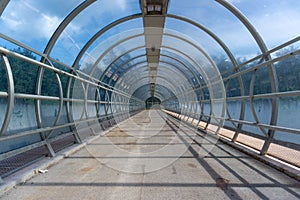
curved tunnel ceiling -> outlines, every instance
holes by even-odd
[[[266,123],[272,126],[277,124],[278,118],[278,96],[282,96],[279,82],[280,77],[276,72],[276,63],[284,59],[299,53],[298,47],[300,43],[300,16],[299,12],[300,4],[299,0],[286,0],[275,3],[268,0],[217,0],[213,1],[177,0],[85,0],[63,1],[55,0],[43,2],[31,0],[26,1],[16,0],[14,1],[1,1],[0,44],[8,49],[23,47],[31,51],[44,63],[59,63],[64,66],[68,67],[69,72],[94,84],[84,83],[79,87],[90,89],[97,85],[106,86],[111,89],[105,93],[116,91],[121,94],[135,97],[143,102],[152,96],[159,98],[163,104],[173,99],[177,99],[185,107],[189,107],[186,102],[200,102],[202,111],[204,114],[204,105],[209,104],[210,110],[206,115],[216,114],[224,117],[225,110],[217,111],[223,101],[239,101],[239,111],[235,118],[241,121],[248,117],[255,123],[260,123],[254,103],[254,98],[258,96],[265,99],[269,98],[271,102],[271,115]],[[261,84],[256,81],[261,74],[265,75],[261,82],[267,85],[265,90],[255,90]],[[277,55],[278,51],[285,48],[294,47],[292,54]],[[273,135],[272,129],[266,131],[260,126],[260,131],[265,135]],[[248,106],[254,116],[249,117],[244,113]],[[233,120],[229,120],[237,129],[241,129],[241,125]],[[287,95],[297,96],[299,88],[293,89],[295,93]],[[38,71],[39,77],[43,77],[43,72]],[[231,116],[231,112],[227,110],[227,115]],[[60,90],[60,97],[64,96]],[[37,90],[37,95],[42,92]],[[38,85],[42,85],[41,79]],[[250,78],[245,76],[249,74]]]
[[[50,21],[49,16],[52,11],[43,13],[40,9],[46,6],[39,3],[35,5],[31,2],[25,3],[19,3],[24,5],[28,13],[33,13],[31,18],[22,18],[29,21],[33,19],[34,15],[42,15],[41,19],[46,23],[52,23],[50,28],[55,28],[54,22],[58,25],[52,35],[48,34],[49,39],[43,51],[48,56],[55,57],[55,53],[60,53],[60,56],[66,53],[73,53],[73,56],[59,57],[60,61],[69,64],[73,61],[73,67],[88,65],[93,64],[93,68],[96,68],[99,62],[93,63],[92,59],[101,60],[104,52],[98,51],[92,55],[96,48],[107,49],[105,53],[112,57],[120,56],[122,50],[118,53],[118,49],[130,48],[127,43],[135,43],[133,49],[135,44],[148,45],[142,43],[144,39],[140,41],[130,41],[132,33],[126,38],[127,32],[140,32],[142,36],[142,30],[137,30],[143,26],[142,19],[145,19],[147,9],[145,6],[149,3],[154,4],[161,1],[136,1],[132,0],[125,2],[121,1],[120,4],[111,5],[109,1],[102,1],[89,0],[85,1],[80,1],[64,4],[65,8],[68,8],[71,12],[61,12],[59,19]],[[165,6],[165,13],[160,13],[165,19],[165,32],[162,39],[162,44],[166,47],[177,45],[177,48],[184,52],[188,52],[189,46],[186,51],[182,45],[182,41],[165,41],[169,35],[167,29],[178,31],[178,27],[174,28],[175,25],[185,23],[183,33],[190,29],[197,28],[201,34],[205,33],[213,43],[209,46],[217,46],[218,54],[214,55],[210,52],[214,51],[207,48],[207,42],[198,39],[194,32],[188,35],[189,38],[194,38],[193,42],[202,50],[212,57],[220,55],[227,57],[231,62],[230,66],[237,67],[236,56],[234,56],[238,48],[232,48],[234,41],[223,28],[221,35],[213,25],[217,23],[212,20],[206,20],[201,19],[202,13],[196,14],[188,11],[193,7],[203,11],[203,13],[207,13],[206,9],[213,13],[218,13],[218,15],[212,15],[212,19],[221,18],[217,21],[225,20],[222,17],[226,16],[228,20],[235,29],[242,33],[248,42],[254,42],[251,46],[255,47],[265,53],[268,51],[267,46],[259,33],[241,11],[244,9],[244,3],[219,0],[208,2],[200,2],[189,1],[184,3],[184,7],[178,0],[172,1],[163,1]],[[114,51],[112,47],[106,46],[110,44],[109,39],[114,40],[120,36],[124,37],[124,42],[128,41],[123,48],[121,44],[117,44]],[[7,18],[12,17],[10,10],[20,6],[13,3],[8,3],[2,14],[5,20],[5,16],[7,11]],[[95,74],[95,78],[99,78],[103,74],[100,72],[110,70],[106,67],[111,65],[109,60],[107,63],[103,63],[103,69]],[[276,92],[276,86],[275,78],[271,76],[273,92]],[[264,6],[274,7],[271,3],[264,2]],[[12,27],[6,24],[7,32],[11,31]],[[79,35],[84,35],[88,32],[92,37],[84,37]],[[97,9],[102,10],[96,14],[92,11]],[[25,38],[20,38],[20,41],[26,44]],[[134,52],[127,57],[135,57]],[[77,37],[74,31],[80,30]],[[121,12],[113,12],[113,10],[121,10]],[[93,74],[95,69],[87,73]],[[42,46],[41,44],[37,50],[41,50]],[[205,67],[200,63],[200,69]],[[96,22],[95,16],[99,17]],[[201,76],[206,76],[202,72]],[[237,9],[241,6],[241,10]],[[93,22],[93,26],[89,25]],[[52,2],[53,7],[55,2]],[[71,36],[70,32],[74,33]],[[77,48],[76,53],[74,49]],[[201,57],[200,62],[203,60]]]

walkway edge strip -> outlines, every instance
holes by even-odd
[[[227,140],[221,137],[219,139],[221,142],[226,144],[232,147],[233,148],[238,150],[260,161],[265,164],[270,166],[275,169],[276,169],[289,176],[299,181],[300,181],[300,171],[292,167],[291,167],[284,163],[282,163],[271,158],[265,157],[267,156],[262,156],[258,154],[247,148],[240,145]]]

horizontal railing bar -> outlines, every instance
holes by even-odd
[[[222,120],[230,121],[238,123],[252,126],[256,126],[269,129],[272,130],[281,131],[290,133],[295,134],[300,134],[300,130],[298,129],[290,128],[279,126],[265,124],[261,123],[251,122],[243,120],[240,120],[227,118],[216,116],[210,115],[206,115],[204,114],[200,116],[202,116],[206,117],[211,118]],[[197,113],[190,112],[186,112],[183,114],[190,114],[197,115]],[[187,115],[187,117],[193,117],[188,115]],[[199,119],[194,119],[197,120],[199,121]]]
[[[0,154],[0,161],[13,156],[18,154],[23,153],[29,150],[40,147],[41,146],[46,145],[47,141],[42,141],[32,144],[7,152]],[[66,137],[75,134],[72,132],[67,132],[69,133],[64,133],[55,137],[48,139],[48,143],[49,141],[50,143]]]
[[[298,129],[289,128],[285,127],[265,124],[261,123],[251,122],[243,120],[239,120],[235,119],[226,118],[210,115],[201,115],[203,116],[218,119],[223,120],[230,121],[238,123],[252,126],[256,126],[269,129],[272,130],[281,131],[290,133],[295,134],[300,134],[300,130]]]
[[[42,57],[46,57],[46,54],[40,52],[36,50],[21,43],[16,40],[9,37],[1,33],[0,32],[0,37],[8,41],[17,45],[18,46],[28,50]]]
[[[15,93],[14,97],[17,99],[31,99],[48,100],[53,100],[58,101],[61,99],[58,97],[50,96],[46,96],[30,94],[19,93]],[[68,102],[85,102],[89,103],[112,104],[122,104],[127,105],[131,103],[125,102],[111,102],[103,101],[89,100],[79,99],[71,98],[73,99],[67,98],[63,98],[63,101]],[[0,92],[0,97],[8,97],[8,93],[6,92]]]
[[[0,92],[0,97],[8,97],[8,93],[6,92]]]
[[[47,55],[36,50],[21,43],[1,33],[0,32],[0,37],[1,37],[6,40],[15,44],[18,46],[28,50],[42,57],[47,58],[51,61],[59,64],[73,71],[74,71],[74,69],[71,67]],[[78,74],[79,73],[86,76],[90,79],[92,78],[93,79],[98,83],[100,81],[93,77],[92,77],[85,73],[78,70],[75,70]],[[114,90],[121,94],[123,92],[120,90]],[[103,85],[107,85],[108,84],[102,83]],[[139,100],[139,99],[134,98],[134,99]],[[123,94],[125,94],[124,92]]]
[[[265,98],[282,97],[291,97],[300,96],[300,90],[296,90],[294,91],[290,91],[282,92],[272,93],[258,94],[251,96],[242,96],[230,97],[226,97],[226,100],[229,101],[244,100],[252,98],[260,99]],[[223,99],[224,98],[220,98],[216,99],[205,99],[200,101],[203,102],[209,102],[213,101],[218,100],[222,101]],[[168,98],[171,99],[175,97],[175,96]],[[169,101],[167,100],[169,99],[165,100],[163,101],[165,102]]]
[[[60,99],[60,97],[48,96],[39,95],[27,94],[19,93],[15,93],[14,97],[20,99],[20,98],[25,99],[32,99],[47,100],[55,100],[59,101]]]
[[[247,61],[243,63],[239,64],[237,68],[232,68],[225,71],[221,74],[223,76],[228,73],[230,72],[234,72],[235,70],[239,69],[248,64],[255,61],[260,59],[264,57],[265,56],[270,55],[270,54],[275,52],[288,46],[299,41],[300,41],[300,36],[297,37],[287,42],[272,49],[264,53],[254,57],[255,58],[250,59]]]
[[[130,99],[132,97],[122,92],[111,89],[85,79],[70,73],[56,68],[50,65],[45,64],[30,58],[14,52],[8,50],[2,47],[0,47],[0,52],[1,52],[8,55],[13,56],[17,58],[21,59],[27,62],[40,66],[50,70],[56,73],[63,74],[75,79],[76,79],[82,82],[87,83],[96,87],[98,87],[111,92],[124,96]],[[142,102],[144,102],[140,100],[135,98],[135,100]]]
[[[269,65],[282,60],[290,57],[296,55],[300,54],[300,50],[296,50],[296,51],[290,53],[273,59],[271,60],[266,61],[254,66],[255,67],[248,68],[244,70],[242,70],[231,75],[223,79],[223,81],[224,81],[235,78],[239,76],[250,72],[255,70],[259,69],[264,66]]]
[[[88,122],[93,121],[104,119],[112,115],[105,116],[103,115],[99,117],[96,117],[79,121],[76,121],[68,123],[61,125],[57,125],[57,126],[41,128],[33,130],[27,131],[20,133],[12,135],[8,135],[6,136],[0,137],[0,142],[9,140],[18,138],[27,136],[32,135],[43,132],[51,131],[54,130],[71,126],[77,125],[79,124]],[[118,115],[121,114],[125,114],[128,112],[123,112],[125,113],[117,113]]]
[[[300,134],[300,130],[298,129],[284,127],[280,126],[270,125],[260,123],[250,122],[242,120],[228,119],[225,120],[230,121],[244,124],[252,126],[256,126],[269,129],[271,130],[280,131],[286,132],[294,134]]]

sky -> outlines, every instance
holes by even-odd
[[[21,42],[39,51],[43,51],[48,41],[55,30],[69,12],[82,2],[81,0],[64,1],[58,0],[11,0],[0,18],[0,32]],[[53,57],[65,62],[72,65],[72,62],[86,42],[98,31],[106,25],[122,17],[140,12],[139,0],[102,0],[94,3],[77,17],[67,28],[62,35],[54,49]],[[300,35],[300,0],[228,0],[245,15],[254,26],[262,37],[270,49],[283,43]],[[234,53],[239,56],[251,56],[257,53],[258,49],[253,39],[244,26],[229,12],[220,5],[214,1],[202,0],[185,0],[183,5],[182,0],[170,0],[169,13],[180,15],[192,19],[205,26],[219,36]],[[185,34],[189,35],[208,51],[213,51],[213,49],[209,49],[211,41],[207,39],[207,35],[202,37],[192,26],[186,24],[182,27],[173,26],[175,31],[181,31]],[[121,32],[136,26],[137,25],[127,25],[117,31]],[[0,45],[10,46],[4,42],[0,39]]]

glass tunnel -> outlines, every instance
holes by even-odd
[[[227,141],[252,149],[258,156],[275,158],[296,167],[300,167],[300,27],[300,0],[250,0],[100,0],[45,1],[29,0],[0,0],[0,110],[0,157],[1,169],[0,174],[2,178],[46,155],[54,156],[59,150],[98,134],[146,109],[158,109],[205,133],[215,135]]]

